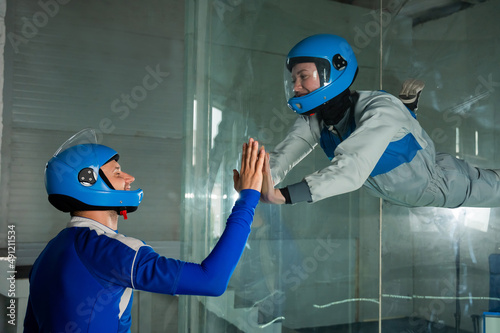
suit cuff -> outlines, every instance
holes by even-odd
[[[285,198],[285,204],[294,204],[300,202],[312,202],[312,198],[309,187],[306,181],[304,181],[294,184],[288,186],[284,188],[280,189],[281,192]]]

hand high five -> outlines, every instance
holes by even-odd
[[[265,160],[263,168],[263,181],[261,193],[261,201],[265,203],[278,204],[284,204],[286,200],[279,189],[274,188],[274,183],[272,179],[269,158],[270,158],[268,152],[265,157]]]
[[[245,189],[253,189],[260,192],[262,187],[263,175],[263,167],[266,154],[263,146],[259,150],[258,142],[251,138],[250,138],[248,143],[243,143],[241,165],[240,172],[233,170],[234,189],[238,192]]]

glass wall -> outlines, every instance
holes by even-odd
[[[397,96],[402,82],[411,77],[425,81],[426,85],[420,100],[418,119],[435,143],[437,150],[450,153],[483,168],[499,167],[500,162],[496,156],[495,105],[499,102],[500,68],[496,55],[500,52],[499,27],[494,16],[500,9],[497,1],[472,2],[444,1],[427,6],[417,1],[362,1],[186,0],[186,81],[184,205],[182,258],[200,262],[213,247],[221,234],[236,197],[232,182],[232,169],[238,169],[241,145],[252,136],[270,151],[282,140],[297,116],[287,108],[283,88],[283,70],[286,53],[301,39],[316,33],[333,33],[345,37],[353,46],[360,68],[353,90],[384,90]],[[405,208],[384,202],[361,190],[314,203],[279,206],[259,204],[246,249],[225,294],[219,298],[181,297],[179,330],[195,332],[479,332],[479,319],[483,312],[493,309],[498,296],[489,278],[498,270],[499,241],[498,209]],[[328,165],[328,158],[318,148],[292,170],[280,186],[298,182],[305,176]]]
[[[492,310],[498,311],[498,282],[494,282],[498,269],[499,245],[498,208],[460,208],[454,209],[432,208],[418,208],[408,209],[384,203],[382,210],[382,245],[381,249],[382,277],[382,291],[381,315],[383,332],[399,332],[405,329],[414,332],[479,332],[480,318],[485,311]],[[443,9],[434,12],[443,16],[408,27],[403,30],[389,24],[383,36],[383,88],[397,93],[399,83],[408,77],[418,77],[426,82],[417,114],[422,126],[434,141],[437,151],[449,153],[482,168],[498,168],[500,162],[497,155],[499,138],[495,125],[499,123],[496,107],[500,99],[499,90],[500,68],[498,60],[500,27],[493,18],[500,8],[497,1],[487,1],[449,14]],[[400,14],[411,8],[402,7]],[[398,321],[385,318],[405,318]]]

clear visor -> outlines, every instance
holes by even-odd
[[[78,178],[83,186],[90,186],[94,184],[97,179],[97,176],[99,168],[99,162],[98,157],[94,148],[97,143],[97,137],[95,131],[92,129],[84,129],[74,135],[64,142],[56,151],[53,156],[68,166],[75,170],[79,170]],[[76,147],[76,149],[67,150],[72,147]],[[58,172],[64,172],[61,168]]]
[[[304,63],[298,63],[289,71],[286,65],[284,67],[284,86],[286,99],[288,103],[290,103],[290,99],[296,97],[303,97],[327,84],[326,78],[327,74],[325,70],[320,73],[317,69],[316,65],[312,62],[306,62]]]
[[[82,130],[71,137],[62,144],[56,151],[53,156],[57,156],[60,153],[71,147],[78,145],[89,144],[97,144],[97,138],[96,133],[94,129],[87,128]]]

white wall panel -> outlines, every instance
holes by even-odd
[[[0,192],[2,201],[1,226],[15,224],[19,236],[18,243],[45,243],[66,225],[69,215],[58,212],[47,202],[43,177],[44,165],[61,143],[82,128],[91,127],[98,130],[101,142],[113,147],[121,153],[122,168],[136,177],[136,185],[145,191],[144,200],[139,209],[119,224],[119,231],[146,241],[178,240],[179,235],[181,175],[183,140],[182,128],[184,73],[184,3],[180,1],[70,1],[63,5],[55,1],[43,2],[20,0],[8,2],[5,91],[4,124]],[[50,3],[52,7],[42,7],[41,3]]]

